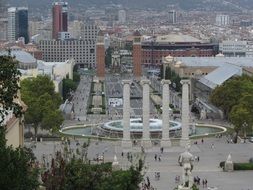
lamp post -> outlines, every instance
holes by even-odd
[[[244,130],[244,139],[246,139],[246,129],[248,126],[248,125],[245,121],[242,125]]]

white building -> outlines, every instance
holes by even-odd
[[[253,57],[253,42],[247,41],[224,41],[219,44],[219,51],[226,57]]]
[[[59,40],[63,40],[70,39],[70,33],[68,32],[59,32],[58,34],[58,38]]]
[[[124,10],[119,10],[118,15],[118,19],[119,23],[124,24],[126,21],[126,11]]]
[[[39,48],[43,53],[43,60],[47,62],[63,62],[67,60],[72,58],[75,60],[76,64],[83,64],[87,66],[95,67],[96,62],[95,49],[95,40],[82,40],[70,39],[68,40],[41,40],[39,43]]]
[[[17,34],[17,9],[14,7],[10,7],[12,8],[8,8],[8,41],[13,42],[16,40]]]
[[[230,23],[229,19],[229,15],[218,14],[220,15],[216,15],[216,25],[220,26],[224,26],[229,25],[229,21]]]

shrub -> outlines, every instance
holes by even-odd
[[[234,163],[234,170],[253,170],[253,163]]]

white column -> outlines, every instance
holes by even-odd
[[[190,80],[181,80],[182,88],[182,121],[181,125],[182,129],[182,134],[180,142],[180,146],[186,147],[185,146],[190,143],[189,136],[189,88]]]
[[[169,85],[171,84],[170,80],[162,80],[161,83],[163,88],[162,101],[163,110],[162,115],[162,134],[161,147],[166,148],[170,147],[171,146],[171,142],[169,137],[169,133],[170,123],[169,124],[170,118],[169,108],[170,100],[170,96]]]
[[[141,84],[143,88],[143,116],[142,120],[143,124],[143,128],[142,145],[146,148],[150,147],[152,146],[150,138],[149,126],[150,112],[150,80],[143,79],[142,81],[141,79]]]
[[[125,148],[130,148],[132,147],[132,143],[130,137],[130,87],[131,81],[129,80],[124,80],[122,81],[123,87],[123,122],[123,132],[122,147]]]

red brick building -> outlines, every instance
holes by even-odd
[[[104,80],[105,76],[105,54],[104,39],[104,35],[102,31],[101,30],[98,34],[98,37],[96,45],[96,68],[97,76],[100,80]]]
[[[135,33],[134,31],[133,37],[134,35],[133,44],[133,71],[134,75],[137,80],[142,76],[142,66],[141,68],[142,60],[142,53],[141,36],[139,32],[137,30]]]
[[[143,41],[141,45],[141,63],[144,64],[161,64],[162,62],[162,57],[166,57],[166,56],[170,55],[174,57],[209,57],[214,56],[218,54],[218,44],[211,43],[207,42],[203,42],[193,37],[186,35],[171,34],[169,35],[163,36],[159,36],[152,40],[147,41]]]

